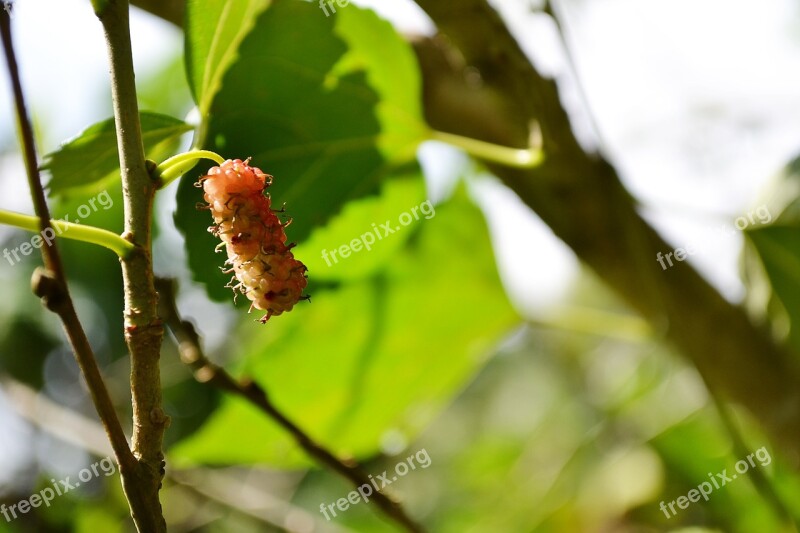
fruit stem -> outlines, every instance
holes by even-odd
[[[535,146],[525,149],[512,148],[482,141],[476,139],[430,129],[428,140],[440,141],[462,149],[469,154],[484,160],[516,168],[532,168],[541,164],[544,159],[544,153],[540,146]]]
[[[65,238],[99,245],[114,251],[120,258],[124,258],[134,249],[134,245],[120,236],[110,231],[100,228],[53,219],[50,226],[42,232],[42,238],[45,242],[49,242],[57,236]],[[40,222],[38,217],[4,210],[0,210],[0,223],[16,227],[36,233],[40,232]],[[54,234],[47,237],[48,229]]]
[[[157,180],[158,185],[157,189],[161,189],[193,168],[200,159],[210,159],[221,165],[226,160],[214,152],[206,150],[192,150],[170,157],[157,165],[152,176]]]

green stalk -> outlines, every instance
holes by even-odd
[[[541,164],[544,160],[544,151],[539,147],[533,147],[526,149],[519,149],[502,146],[475,139],[449,133],[433,130],[429,130],[429,139],[443,142],[462,149],[469,154],[484,160],[516,168],[532,168]]]
[[[214,152],[206,150],[192,150],[174,156],[167,159],[158,165],[155,170],[153,177],[157,181],[159,189],[166,187],[169,183],[178,178],[193,168],[200,159],[209,159],[215,161],[219,166],[224,162],[224,158]]]
[[[125,340],[130,353],[130,376],[133,422],[132,451],[137,461],[134,468],[126,472],[120,469],[123,487],[138,531],[142,533],[166,533],[167,529],[159,496],[165,469],[163,439],[169,420],[163,406],[160,367],[160,355],[163,336],[163,324],[157,313],[151,246],[153,207],[156,187],[145,159],[139,113],[132,53],[128,0],[95,0],[96,13],[104,29],[109,57],[112,96],[123,194],[124,237],[136,245],[130,256],[121,261],[125,299],[124,320]]]
[[[57,237],[85,242],[102,246],[113,251],[121,258],[125,258],[134,249],[134,245],[120,236],[110,231],[92,226],[89,226],[53,219],[51,223]],[[40,233],[40,222],[39,217],[2,210],[0,210],[0,224],[5,224],[36,233]]]

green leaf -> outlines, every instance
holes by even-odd
[[[264,386],[274,402],[314,437],[341,454],[363,457],[377,453],[382,436],[392,429],[409,438],[414,438],[467,382],[485,360],[500,336],[519,321],[505,296],[497,274],[486,227],[480,212],[462,195],[437,209],[434,217],[415,222],[384,239],[405,239],[405,245],[388,263],[368,277],[313,293],[313,303],[302,305],[264,327],[246,320],[239,334],[246,339],[244,368],[233,373],[249,375]],[[307,459],[283,430],[247,403],[228,396],[202,429],[172,450],[172,458],[187,462],[230,463],[266,463],[287,467],[306,464]],[[398,200],[409,193],[401,187],[387,187],[383,193]],[[393,205],[394,199],[384,198],[385,205]]]
[[[419,73],[409,45],[372,12],[351,6],[325,18],[316,4],[288,1],[277,3],[262,13],[238,49],[238,59],[230,64],[202,126],[202,146],[230,158],[253,157],[253,164],[276,177],[269,191],[277,207],[285,203],[293,222],[286,231],[290,240],[303,242],[314,228],[326,224],[348,201],[376,193],[381,180],[402,161],[408,160],[426,127],[421,119]],[[202,193],[185,178],[179,187],[176,223],[186,237],[190,268],[195,280],[204,283],[212,299],[230,299],[230,293],[222,288],[226,280],[219,272],[220,257],[212,252],[217,241],[205,232],[210,223],[207,213],[198,213],[194,206],[202,200]],[[190,69],[203,54],[204,36],[215,33],[199,24],[187,27],[187,54],[191,54]],[[209,2],[190,2],[188,19],[211,20],[204,14],[194,14]],[[198,73],[191,70],[189,77],[197,87]]]
[[[103,180],[119,170],[119,162],[114,119],[108,119],[91,126],[50,154],[46,155],[41,168],[52,175],[47,187],[51,194],[62,194],[68,189],[94,184]],[[164,145],[172,145],[177,138],[184,133],[191,130],[192,126],[172,117],[155,113],[141,112],[140,116],[143,140],[146,153],[150,156],[164,151]]]
[[[797,225],[789,226],[779,226],[775,225],[747,231],[746,236],[752,246],[749,250],[756,253],[767,277],[771,291],[769,296],[772,300],[769,304],[772,319],[780,323],[781,317],[788,318],[789,325],[788,340],[796,352],[800,353],[800,229]],[[755,277],[751,270],[750,277]]]
[[[188,0],[186,8],[185,39],[187,77],[195,101],[203,118],[207,114],[214,97],[220,89],[223,75],[231,64],[236,61],[238,48],[244,37],[250,32],[259,14],[271,3],[267,0]]]
[[[719,421],[718,415],[712,407],[706,407],[663,432],[656,435],[649,443],[658,453],[666,467],[667,477],[664,490],[656,501],[662,498],[668,503],[704,483],[709,497],[693,504],[686,510],[674,507],[675,514],[669,513],[669,520],[677,520],[692,512],[695,506],[702,505],[706,522],[720,527],[715,531],[781,531],[781,521],[764,497],[754,486],[756,468],[769,478],[773,488],[779,488],[774,476],[774,471],[786,469],[773,454],[770,445],[759,439],[751,439],[754,447],[746,451],[732,447],[730,435]],[[747,472],[742,473],[735,469],[738,460],[747,462],[747,452],[758,453],[750,457],[751,463]],[[718,488],[712,485],[712,479],[721,480],[717,475],[727,474],[732,478],[728,483],[721,481]]]
[[[409,44],[395,32],[389,22],[381,19],[371,10],[347,9],[337,11],[336,32],[348,45],[348,50],[333,69],[332,74],[337,78],[342,78],[348,73],[362,70],[366,72],[368,84],[381,96],[376,109],[382,132],[378,142],[379,150],[386,159],[403,161],[414,157],[418,144],[428,136],[428,129],[423,119],[420,94],[421,78],[416,58]]]
[[[744,230],[745,246],[743,252],[743,269],[747,284],[747,303],[752,312],[770,321],[773,332],[786,340],[795,352],[800,356],[800,157],[789,163],[768,190],[763,204],[743,218],[753,222]]]
[[[295,256],[303,261],[313,274],[313,282],[319,282],[362,279],[373,275],[390,261],[400,252],[414,233],[414,225],[436,215],[430,203],[420,208],[426,199],[425,187],[420,174],[386,180],[382,187],[382,194],[349,202],[340,214],[334,217],[327,225],[316,228],[308,239],[294,249]],[[417,211],[410,226],[401,226],[398,219],[410,220],[412,210]],[[386,223],[391,228],[401,227],[384,239]],[[345,253],[354,248],[359,249],[345,258],[342,257],[342,247]]]

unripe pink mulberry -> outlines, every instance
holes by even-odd
[[[247,296],[252,302],[251,307],[268,312],[260,321],[265,322],[271,317],[290,310],[303,297],[302,292],[307,284],[305,265],[293,257],[291,250],[294,244],[286,245],[284,226],[271,208],[271,199],[263,192],[271,183],[272,177],[264,173],[258,168],[249,166],[249,159],[244,161],[238,160],[226,160],[221,166],[211,168],[206,176],[201,177],[198,183],[204,190],[204,196],[215,222],[208,230],[220,238],[226,247],[228,257],[226,264],[232,267],[224,272],[235,274],[229,286]]]

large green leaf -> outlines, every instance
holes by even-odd
[[[215,95],[219,91],[223,76],[230,65],[237,60],[238,46],[252,28],[258,16],[269,4],[269,0],[188,0],[186,8],[185,39],[186,61],[187,76],[191,90],[202,116],[205,116]]]
[[[303,242],[315,227],[325,224],[350,200],[376,193],[381,179],[398,164],[409,159],[426,128],[421,118],[419,73],[409,46],[396,34],[391,26],[370,11],[349,6],[326,18],[316,5],[291,0],[276,3],[257,17],[249,34],[241,41],[236,58],[229,66],[213,98],[201,129],[202,146],[230,158],[253,157],[253,164],[276,177],[269,191],[277,207],[285,203],[294,223],[286,230],[290,239]],[[231,298],[229,293],[221,288],[225,281],[218,271],[220,256],[213,253],[215,242],[205,231],[210,222],[207,213],[197,212],[194,207],[202,198],[200,191],[191,186],[191,179],[184,179],[179,187],[176,223],[186,237],[189,263],[194,278],[204,284],[213,299]],[[205,22],[187,26],[188,74],[197,92],[199,85],[199,58],[208,53],[206,36],[216,34],[208,26],[213,17],[200,12],[208,8],[213,14],[221,2],[192,1],[188,6],[188,19]],[[195,96],[201,103],[208,95],[202,91]]]
[[[347,44],[348,50],[333,69],[333,74],[339,79],[349,72],[365,71],[368,83],[381,96],[375,110],[383,130],[377,144],[384,157],[391,160],[403,160],[412,158],[420,141],[427,136],[427,127],[424,122],[420,95],[421,79],[415,55],[408,43],[394,32],[389,22],[381,19],[372,10],[348,9],[337,12],[336,32]]]
[[[48,171],[52,177],[48,184],[49,191],[53,194],[60,194],[71,188],[94,184],[103,180],[119,170],[119,160],[114,120],[112,118],[92,125],[74,138],[68,141],[57,150],[45,156],[42,169]],[[143,143],[148,156],[159,153],[165,144],[171,144],[182,134],[191,130],[192,126],[172,117],[143,111],[140,115]]]
[[[276,177],[270,193],[281,203],[286,202],[294,218],[291,234],[294,239],[306,238],[312,228],[327,221],[347,200],[375,192],[379,181],[388,169],[387,161],[409,157],[408,144],[394,146],[395,153],[382,141],[386,132],[399,139],[415,118],[419,125],[419,74],[407,56],[411,52],[388,24],[381,21],[371,12],[351,6],[328,18],[321,15],[317,6],[305,2],[285,1],[274,5],[259,17],[253,30],[241,43],[238,60],[230,66],[212,103],[206,125],[205,146],[228,157],[252,157],[254,163]],[[372,50],[375,42],[387,43],[383,57],[377,58]]]
[[[405,179],[391,179],[384,182],[381,195],[350,201],[340,214],[334,217],[329,223],[314,230],[309,238],[294,249],[295,256],[301,259],[313,274],[313,282],[330,282],[361,279],[374,274],[383,267],[399,253],[413,234],[413,223],[403,227],[399,219],[410,220],[411,211],[416,209],[417,215],[412,219],[423,221],[436,215],[430,203],[423,207],[424,213],[418,208],[425,200],[425,186],[418,173]],[[359,249],[345,258],[341,257],[341,247]],[[392,229],[399,228],[385,238],[386,224]]]
[[[386,430],[395,429],[412,439],[474,373],[501,335],[518,321],[507,300],[499,281],[485,224],[478,210],[462,195],[437,209],[434,218],[418,220],[384,239],[405,239],[405,246],[383,267],[366,277],[313,293],[313,303],[302,305],[264,327],[246,320],[239,333],[246,339],[242,371],[264,385],[274,401],[312,435],[340,453],[366,456],[375,453]],[[283,431],[247,403],[229,396],[201,430],[172,450],[173,459],[213,463],[239,462],[248,463],[262,462],[282,466],[305,464],[305,458]],[[401,187],[387,187],[383,194],[404,203],[409,192]],[[361,228],[354,228],[351,237],[358,237]],[[396,204],[387,197],[385,205]]]

